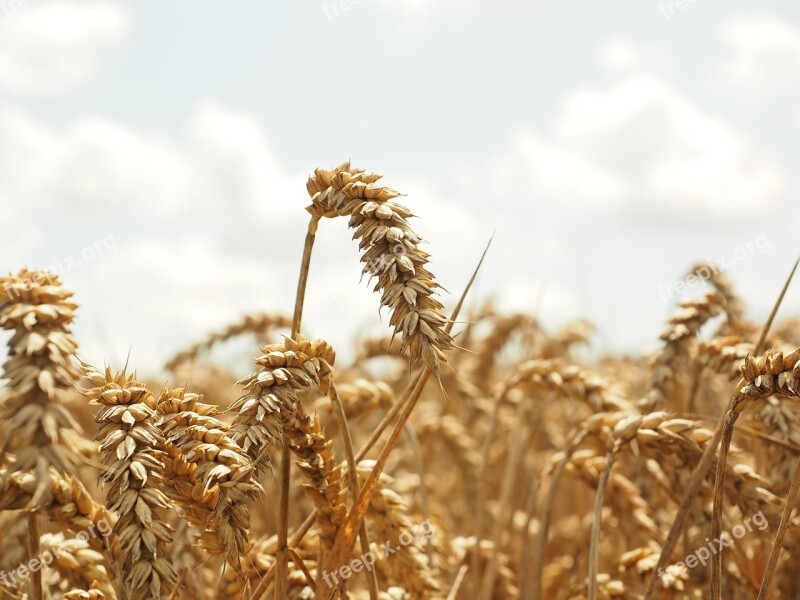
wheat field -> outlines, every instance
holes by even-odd
[[[219,331],[197,333],[197,342],[166,361],[163,374],[138,375],[135,364],[87,365],[70,330],[78,310],[67,282],[47,272],[24,269],[0,278],[0,323],[9,347],[3,369],[0,482],[0,598],[132,599],[538,599],[796,598],[800,535],[794,505],[800,479],[800,414],[797,403],[800,360],[798,319],[752,322],[731,283],[720,273],[709,276],[707,293],[677,305],[653,354],[582,359],[593,342],[593,324],[581,320],[554,331],[531,313],[504,313],[471,297],[470,282],[450,282],[452,306],[445,308],[429,257],[412,225],[412,212],[377,175],[343,164],[330,170],[317,169],[307,182],[309,221],[297,285],[297,302],[282,314],[249,314]],[[329,227],[344,227],[346,216],[365,272],[388,324],[385,337],[360,340],[352,361],[336,361],[336,349],[323,339],[306,339],[302,323],[305,284],[313,274],[313,241]],[[233,337],[250,339],[253,357],[242,378],[215,360]],[[474,249],[477,272],[482,248]]]

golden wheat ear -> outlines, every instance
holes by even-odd
[[[201,515],[192,523],[200,529],[211,534],[201,536],[199,543],[209,553],[224,553],[226,561],[239,575],[243,574],[241,559],[247,554],[251,525],[247,503],[258,498],[263,490],[255,478],[250,458],[232,439],[227,425],[215,417],[218,412],[214,406],[200,403],[202,396],[187,392],[182,388],[162,390],[154,407],[164,417],[161,421],[161,429],[166,439],[167,450],[171,459],[179,461],[190,475],[191,492],[189,499],[196,506],[186,506],[188,516]],[[178,494],[176,502],[186,500],[185,495]],[[174,489],[181,489],[179,484]]]
[[[268,345],[262,348],[263,354],[254,360],[260,369],[239,381],[245,392],[231,407],[237,413],[231,426],[232,438],[250,457],[259,473],[268,466],[267,447],[274,444],[282,427],[282,416],[294,414],[298,391],[322,385],[331,372],[335,356],[333,349],[326,342],[319,340],[311,342],[299,335],[297,341],[287,337],[283,343]]]
[[[63,287],[58,277],[45,271],[31,271],[23,269],[15,275],[0,278],[0,327],[13,332],[8,349],[8,359],[4,365],[4,376],[9,384],[0,394],[0,419],[8,424],[8,433],[0,453],[11,472],[25,472],[34,469],[42,485],[46,485],[48,469],[52,467],[62,474],[74,473],[78,452],[70,441],[81,429],[62,402],[64,395],[74,390],[79,377],[74,361],[77,345],[70,332],[77,305],[69,301],[73,293]],[[32,499],[34,505],[44,500],[45,490],[41,487]]]
[[[100,406],[95,419],[100,426],[98,436],[104,469],[100,476],[102,482],[109,484],[106,501],[110,509],[120,516],[112,532],[121,542],[122,553],[119,567],[122,597],[137,600],[167,596],[177,583],[177,577],[169,561],[167,547],[172,541],[172,529],[166,522],[165,516],[174,505],[161,490],[164,486],[165,438],[157,425],[158,415],[153,408],[154,401],[150,390],[124,371],[115,372],[108,368],[102,372],[84,363],[82,369],[90,387],[83,392],[92,403]]]
[[[336,534],[346,515],[346,491],[343,483],[342,470],[333,453],[333,442],[327,438],[318,418],[307,415],[299,402],[292,414],[287,414],[284,423],[287,441],[292,452],[298,459],[298,466],[308,483],[304,487],[308,495],[314,503],[317,515],[317,524],[320,534],[320,541],[326,551],[332,547]]]
[[[362,251],[363,274],[378,279],[374,290],[381,292],[381,304],[391,311],[390,324],[395,328],[394,335],[402,335],[402,350],[408,353],[413,364],[423,361],[437,377],[440,364],[448,363],[444,352],[451,348],[453,340],[445,328],[448,319],[440,312],[443,306],[434,296],[437,284],[433,275],[427,268],[429,255],[419,247],[422,240],[409,225],[408,220],[412,215],[409,209],[394,201],[401,193],[376,183],[382,176],[352,168],[349,163],[344,163],[331,170],[317,169],[307,182],[307,188],[313,202],[307,209],[315,218],[346,216]]]

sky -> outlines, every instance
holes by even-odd
[[[75,331],[86,359],[96,362],[129,360],[142,371],[154,372],[173,351],[250,311],[291,312],[307,219],[305,181],[314,169],[344,162],[385,175],[385,183],[403,192],[432,258],[432,270],[447,291],[443,301],[453,306],[491,235],[494,240],[470,304],[493,300],[504,310],[534,312],[549,330],[581,317],[597,325],[597,351],[634,352],[653,347],[676,303],[704,293],[704,284],[685,285],[684,274],[698,261],[711,260],[735,282],[754,319],[764,319],[800,250],[796,231],[800,225],[800,5],[793,1],[693,0],[532,0],[309,0],[276,3],[187,1],[0,0],[0,229],[0,273],[26,268],[55,268],[80,305]],[[358,251],[343,221],[323,221],[312,262],[304,328],[306,335],[326,338],[346,357],[356,338],[388,332],[387,315],[378,314],[378,298],[361,278]],[[800,284],[787,295],[783,314],[797,314]]]

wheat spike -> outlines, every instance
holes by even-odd
[[[103,554],[91,548],[87,540],[80,538],[66,538],[63,533],[56,534],[42,534],[40,544],[41,554],[48,553],[55,558],[50,567],[60,575],[58,582],[59,587],[75,588],[88,588],[94,586],[108,597],[113,597],[114,593],[109,576],[105,567],[105,558]]]
[[[226,425],[212,416],[216,411],[213,407],[199,403],[203,397],[178,389],[163,389],[155,403],[156,410],[164,416],[162,430],[167,442],[180,450],[183,460],[198,467],[192,477],[202,489],[203,498],[211,505],[207,526],[216,534],[219,550],[224,553],[227,561],[236,569],[241,570],[240,558],[246,554],[251,524],[247,502],[258,498],[262,488],[254,478],[254,471],[249,458],[231,438]]]
[[[304,413],[302,406],[298,404],[295,410],[287,415],[284,424],[287,439],[290,449],[298,458],[298,465],[308,481],[305,487],[307,494],[313,499],[317,512],[317,524],[319,528],[321,540],[325,547],[330,548],[346,513],[345,499],[346,493],[342,480],[342,469],[335,460],[332,450],[332,442],[325,437],[318,418],[309,416]]]
[[[661,336],[664,346],[655,358],[650,381],[650,390],[641,403],[643,409],[651,411],[669,407],[684,409],[687,405],[685,389],[681,386],[680,377],[689,371],[697,335],[701,327],[709,320],[723,313],[725,306],[723,299],[717,293],[709,293],[702,298],[681,303],[679,311],[669,320],[667,328]]]
[[[124,594],[132,600],[141,600],[152,597],[157,598],[169,593],[176,583],[176,575],[168,559],[167,545],[172,541],[172,530],[158,513],[168,511],[173,505],[163,492],[164,450],[165,440],[157,425],[158,414],[152,409],[152,393],[124,370],[116,373],[109,368],[101,372],[84,363],[84,375],[91,386],[85,393],[92,403],[101,406],[95,419],[100,425],[99,437],[105,470],[100,477],[103,482],[111,484],[106,495],[109,508],[120,515],[113,532],[119,540],[123,555],[120,569]]]
[[[274,443],[274,439],[281,428],[281,416],[284,411],[291,413],[297,401],[297,392],[324,383],[331,373],[336,354],[328,344],[320,340],[310,342],[301,337],[297,341],[287,337],[283,344],[268,345],[262,348],[263,354],[254,361],[261,369],[238,382],[246,393],[235,402],[231,409],[238,411],[231,428],[233,440],[250,456],[259,472],[269,463],[265,450],[267,446]]]
[[[409,209],[393,201],[401,194],[393,189],[376,184],[381,176],[352,168],[348,161],[331,170],[317,169],[307,182],[307,188],[313,203],[306,209],[316,217],[346,216],[362,251],[363,274],[377,277],[376,291],[382,291],[381,304],[391,310],[390,324],[395,328],[395,335],[402,334],[402,350],[407,351],[414,365],[421,360],[438,376],[440,364],[448,362],[444,352],[452,348],[452,337],[443,329],[447,321],[440,311],[443,307],[433,295],[437,286],[433,275],[427,270],[428,256],[419,246],[422,241],[406,220],[413,215]]]
[[[8,432],[0,453],[12,471],[23,472],[34,469],[42,487],[47,484],[47,471],[52,466],[63,474],[73,473],[78,451],[70,441],[69,434],[78,434],[80,427],[62,403],[64,393],[73,390],[79,375],[73,363],[77,345],[70,332],[76,305],[69,300],[73,294],[65,289],[57,277],[45,271],[21,270],[17,275],[0,278],[0,286],[6,292],[0,296],[0,327],[14,332],[9,343],[8,358],[4,365],[4,377],[8,379],[8,385],[0,394],[0,418],[8,424]],[[31,498],[34,505],[43,501],[43,487]]]

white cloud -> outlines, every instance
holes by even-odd
[[[612,38],[603,43],[599,50],[599,62],[604,71],[614,74],[630,74],[634,72],[652,71],[663,68],[668,62],[663,49],[643,46],[626,38]]]
[[[187,142],[161,135],[145,134],[109,120],[95,117],[78,117],[62,128],[51,128],[21,108],[0,107],[0,196],[6,228],[15,232],[0,242],[2,273],[26,266],[44,268],[72,255],[77,262],[60,274],[89,312],[82,314],[81,330],[87,353],[105,350],[118,357],[134,347],[139,368],[155,370],[170,351],[247,310],[279,309],[290,312],[307,214],[302,210],[307,200],[303,174],[290,174],[274,155],[267,138],[255,119],[231,112],[212,102],[202,102],[189,121]],[[81,262],[81,249],[112,234],[119,251]],[[288,251],[274,240],[280,236],[298,239]],[[279,210],[281,203],[292,203],[292,209]],[[289,197],[288,181],[294,184]],[[263,211],[272,211],[267,221]]]
[[[492,1],[486,0],[365,0],[387,13],[401,17],[410,22],[418,24],[425,22],[435,16],[445,15],[449,18],[460,17],[467,15],[479,14],[488,9],[495,9],[510,5],[521,5],[521,0],[496,0]],[[331,0],[326,4],[335,5],[342,5],[335,0]],[[352,4],[358,4],[364,0],[352,0]]]
[[[632,77],[606,88],[586,88],[573,92],[565,99],[554,126],[554,136],[558,143],[629,182],[628,202],[642,204],[652,209],[685,215],[752,216],[774,205],[786,187],[788,176],[770,157],[759,149],[741,132],[728,122],[704,111],[685,95],[664,80],[643,75]]]
[[[800,94],[800,26],[776,15],[764,13],[733,17],[725,22],[722,29],[723,37],[732,53],[722,72],[723,81],[732,86],[740,93],[753,97],[767,95],[788,93],[794,95]]]
[[[123,38],[127,30],[129,18],[124,5],[102,1],[63,1],[17,6],[13,0],[6,0],[2,5],[5,15],[0,16],[0,88],[16,93],[39,94],[61,92],[85,80],[95,72],[104,53]]]
[[[411,19],[418,19],[430,17],[435,11],[441,9],[434,0],[372,0],[376,7],[392,14],[396,14]],[[444,2],[439,2],[438,4],[444,4]]]
[[[623,178],[614,173],[601,169],[578,153],[545,139],[534,131],[526,129],[515,134],[507,151],[490,161],[487,167],[495,192],[502,197],[522,196],[570,205],[580,205],[605,206],[619,203],[627,194],[627,186]]]
[[[268,283],[279,277],[279,268],[275,263],[257,256],[232,256],[214,240],[184,232],[175,236],[159,238],[145,234],[118,242],[118,252],[79,265],[64,275],[65,283],[77,293],[77,299],[81,306],[79,335],[85,356],[96,362],[124,358],[130,349],[134,367],[146,372],[158,369],[168,355],[183,344],[233,320],[247,310],[275,310],[291,293],[277,295]]]
[[[606,67],[620,67],[626,74],[607,85],[579,88],[566,95],[558,108],[549,136],[524,128],[514,134],[507,149],[486,163],[483,172],[488,173],[492,190],[521,202],[530,200],[588,209],[617,208],[629,212],[683,218],[749,218],[768,210],[781,201],[790,179],[784,168],[732,124],[707,112],[665,80],[636,72],[647,63],[639,60],[635,45],[614,43],[603,47],[605,58]],[[476,186],[483,175],[474,175]]]
[[[134,206],[170,213],[189,201],[190,172],[195,168],[177,145],[159,136],[142,134],[110,121],[94,117],[77,118],[62,130],[50,129],[22,108],[0,107],[0,171],[3,193],[15,202],[47,210],[66,204],[73,210],[100,213],[118,212],[127,215]]]
[[[300,216],[305,214],[301,209],[307,195],[305,184],[307,175],[300,173],[288,174],[283,168],[260,123],[252,116],[235,113],[212,101],[205,101],[200,103],[189,124],[189,137],[194,142],[200,161],[208,168],[203,172],[213,180],[206,183],[214,187],[203,186],[207,194],[214,198],[225,197],[232,209],[241,209],[272,218]]]
[[[0,191],[14,206],[24,203],[30,208],[49,210],[67,204],[73,211],[96,215],[118,214],[128,216],[143,215],[147,210],[173,216],[189,209],[212,210],[223,198],[227,208],[217,216],[221,221],[231,221],[237,213],[272,219],[305,218],[302,208],[307,202],[304,173],[288,173],[280,163],[259,123],[252,117],[234,113],[213,102],[200,102],[188,124],[188,144],[160,135],[137,131],[110,120],[96,117],[82,117],[75,119],[62,129],[50,128],[22,108],[0,106]]]

